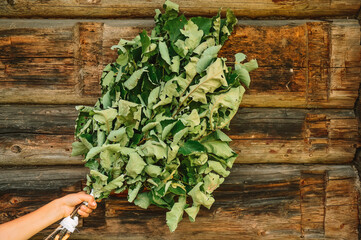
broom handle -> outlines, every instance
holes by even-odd
[[[64,229],[62,225],[58,224],[60,225],[51,233],[45,238],[43,239],[45,240],[49,240],[56,239],[57,235],[58,237],[58,239],[56,240],[63,240],[59,237],[63,237],[64,235],[64,234],[69,233],[66,229]],[[84,205],[86,204],[84,203],[80,203],[82,204],[78,204],[70,215],[71,218],[75,217],[73,216],[78,216],[79,218],[79,214],[77,212],[83,204]],[[64,230],[66,231],[61,231]],[[63,236],[61,236],[62,234]]]

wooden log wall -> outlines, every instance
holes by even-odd
[[[165,224],[165,211],[158,208],[143,210],[127,202],[125,197],[112,197],[102,202],[91,217],[81,221],[80,232],[73,235],[72,239],[201,239],[331,239],[359,239],[360,219],[359,215],[360,187],[357,171],[351,164],[360,145],[358,113],[353,110],[359,95],[361,67],[360,26],[357,17],[361,4],[360,0],[286,0],[174,1],[180,3],[180,10],[187,16],[214,16],[220,7],[231,8],[240,19],[233,34],[219,54],[232,62],[235,52],[244,52],[249,59],[256,58],[260,67],[251,73],[252,83],[227,134],[233,139],[232,147],[239,155],[229,177],[215,193],[216,202],[210,210],[202,209],[194,224],[184,219],[175,233],[170,234]],[[86,0],[54,1],[7,0],[0,3],[0,224],[27,213],[60,196],[81,190],[87,171],[80,158],[70,156],[76,113],[75,106],[79,104],[93,105],[99,96],[99,78],[104,67],[115,60],[116,52],[109,49],[122,38],[131,39],[143,29],[150,30],[153,26],[153,9],[161,7],[163,0]],[[57,225],[53,225],[32,238],[41,239]]]
[[[356,17],[361,4],[359,0],[259,0],[255,1],[249,0],[237,0],[227,1],[205,0],[173,0],[180,5],[180,10],[188,16],[200,15],[203,16],[212,16],[216,15],[219,8],[227,9],[228,8],[232,9],[238,17],[253,18],[327,18],[339,18]],[[17,18],[21,17],[32,18],[36,17],[51,18],[82,18],[86,17],[91,18],[141,18],[154,16],[154,9],[162,7],[164,0],[53,0],[41,1],[19,0],[7,0],[0,2],[0,15],[9,18]]]
[[[220,54],[232,61],[235,52],[244,52],[249,59],[256,58],[261,68],[251,74],[253,80],[250,91],[244,98],[241,106],[254,107],[330,108],[353,108],[358,92],[360,69],[360,28],[357,19],[324,21],[310,20],[256,21],[252,20],[240,21],[229,41],[223,47]],[[114,61],[117,52],[109,48],[117,43],[120,38],[132,39],[143,29],[152,29],[153,20],[93,20],[89,22],[77,20],[42,20],[0,19],[0,28],[1,74],[0,103],[47,104],[93,104],[100,91],[98,82],[103,68],[109,63]]]
[[[72,239],[218,239],[222,237],[226,239],[358,239],[358,193],[354,190],[357,183],[357,174],[351,166],[345,165],[236,165],[223,185],[215,193],[216,201],[210,210],[202,208],[194,224],[185,219],[180,223],[177,230],[171,234],[165,224],[165,210],[155,207],[145,210],[128,203],[126,197],[113,197],[99,204],[97,209],[91,217],[82,220],[80,232],[72,234]],[[4,222],[34,210],[51,200],[71,192],[80,190],[81,182],[86,172],[82,167],[53,167],[35,168],[19,169],[4,168],[0,170],[0,181],[8,184],[0,186],[1,196],[0,207],[2,211],[0,215],[0,221]],[[49,228],[36,236],[32,239],[40,239],[52,230]]]

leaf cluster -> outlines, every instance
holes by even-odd
[[[164,5],[164,12],[156,11],[154,28],[150,33],[144,30],[132,40],[120,39],[119,43],[111,47],[118,52],[117,60],[105,67],[100,81],[102,95],[93,107],[77,106],[79,113],[75,130],[76,140],[73,144],[72,156],[83,155],[85,164],[90,170],[87,179],[87,190],[93,189],[96,199],[107,198],[112,192],[119,193],[127,190],[129,202],[146,209],[150,204],[169,209],[166,215],[167,223],[171,231],[175,230],[185,211],[193,222],[202,204],[209,209],[215,201],[212,194],[229,174],[237,155],[229,146],[230,138],[221,130],[228,127],[231,120],[237,111],[246,87],[250,84],[249,72],[257,67],[256,60],[244,63],[246,56],[240,53],[236,54],[235,68],[226,66],[226,59],[217,57],[219,51],[232,32],[237,20],[231,11],[227,11],[225,20],[219,14],[213,18],[195,17],[188,19],[178,13],[178,5],[167,0]]]

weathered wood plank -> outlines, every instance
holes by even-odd
[[[63,168],[65,167],[49,167],[29,168],[23,167],[19,168],[0,168],[0,183],[0,191],[3,191],[11,189],[14,190],[24,190],[28,189],[33,190],[56,190],[73,184],[79,182],[85,178],[88,169],[78,166]]]
[[[260,68],[251,73],[253,81],[250,89],[245,96],[242,105],[250,107],[345,108],[352,108],[357,97],[361,71],[360,40],[360,27],[357,20],[314,21],[310,20],[278,21],[249,21],[239,21],[235,32],[220,52],[220,56],[228,57],[231,63],[236,52],[244,52],[249,59],[254,58],[258,60]],[[0,103],[78,104],[94,104],[100,91],[98,84],[103,67],[116,59],[116,53],[109,48],[118,42],[120,38],[132,38],[144,28],[149,30],[153,25],[152,20],[34,20],[30,21],[17,19],[12,20],[0,19],[0,49],[3,53],[0,57]]]
[[[260,0],[256,1],[244,0],[223,1],[207,0],[185,1],[173,0],[180,5],[180,11],[189,16],[195,15],[212,16],[216,14],[219,8],[227,9],[228,8],[232,9],[238,17],[255,18],[265,18],[269,17],[274,18],[307,18],[340,17],[356,17],[361,4],[356,0],[306,0],[302,1],[280,0]],[[97,18],[154,17],[154,9],[162,7],[164,0],[132,0],[96,0],[92,1],[82,0],[49,0],[45,2],[39,1],[20,0],[12,1],[9,0],[0,2],[0,15],[6,17],[34,17],[51,18],[55,17],[72,18],[80,18],[84,17]]]
[[[78,113],[74,106],[50,105],[0,105],[0,134],[9,133],[24,133],[47,134],[69,135],[74,134],[75,123]]]
[[[71,144],[74,140],[73,135],[59,135],[37,134],[0,134],[0,165],[50,165],[73,164],[83,164],[80,157],[71,157]]]
[[[236,161],[240,163],[266,163],[270,162],[295,163],[345,163],[353,160],[358,140],[358,123],[353,110],[320,109],[252,108],[241,108],[231,123],[231,131],[226,132],[234,141],[230,144],[239,155]],[[73,106],[53,105],[0,105],[0,165],[25,165],[82,164],[80,157],[70,157],[71,149],[71,144],[74,140],[73,134],[77,112]]]
[[[271,139],[236,139],[231,142],[231,146],[239,155],[235,162],[242,163],[324,163],[328,164],[333,163],[348,163],[353,160],[356,150],[356,142],[350,141],[331,140],[328,145],[322,144],[318,146],[315,144],[311,145],[303,142],[305,140],[289,139],[291,140]],[[0,154],[0,165],[42,165],[83,164],[80,157],[70,157],[73,136],[69,135],[60,136],[56,135],[22,134],[6,134],[0,136]]]
[[[347,139],[352,140],[356,139],[358,135],[357,128],[358,123],[353,110],[345,109],[298,109],[276,108],[240,108],[231,123],[231,131],[226,132],[234,139],[300,139],[306,137],[329,137],[333,139]],[[0,133],[24,133],[72,135],[74,132],[74,127],[78,112],[73,105],[0,105]]]
[[[302,171],[301,174],[300,186],[301,202],[300,208],[301,210],[301,233],[303,238],[322,238],[325,233],[324,229],[325,207],[325,190],[326,172],[324,171],[317,172],[317,171],[310,172]]]
[[[125,197],[117,197],[113,196],[99,204],[97,210],[89,218],[85,219],[79,233],[74,233],[71,239],[119,239],[119,235],[124,239],[185,239],[191,237],[195,239],[218,239],[222,237],[228,239],[255,239],[259,238],[268,239],[357,239],[358,229],[357,200],[359,196],[357,189],[358,185],[357,174],[350,165],[244,165],[236,164],[223,185],[214,193],[216,201],[210,210],[202,208],[195,223],[190,223],[185,215],[177,230],[171,234],[165,224],[165,210],[157,207],[151,207],[146,210],[137,207],[127,201]],[[0,217],[0,223],[13,219],[34,210],[49,201],[70,192],[79,191],[79,177],[84,174],[81,167],[74,171],[63,167],[53,168],[52,167],[22,169],[18,173],[11,169],[1,167],[0,172],[0,186],[7,185],[7,189],[0,191],[0,206],[2,210]],[[20,181],[18,178],[37,181],[39,187],[42,183],[45,189],[35,191]],[[70,178],[73,182],[68,180],[69,188],[59,186],[54,180],[60,181]],[[53,225],[32,239],[40,239],[54,227]],[[54,186],[49,190],[49,181],[54,181]]]
[[[327,144],[323,143],[310,145],[301,141],[303,140],[235,140],[231,142],[231,146],[239,155],[236,160],[236,162],[241,163],[297,163],[301,164],[304,163],[322,163],[326,164],[335,163],[350,163],[354,157],[356,148],[355,144],[350,143],[346,141],[332,141]]]

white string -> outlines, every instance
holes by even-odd
[[[60,222],[60,225],[68,231],[72,233],[73,233],[75,229],[78,224],[78,217],[76,216],[73,217],[75,218],[72,218],[69,216],[65,218]]]
[[[75,218],[72,218],[69,216],[65,218],[60,222],[60,224],[63,228],[72,233],[74,232],[79,222],[79,218],[76,216],[73,217]],[[84,201],[83,204],[86,206],[88,206],[88,202]],[[90,195],[92,195],[94,197],[93,193],[93,189],[92,188]]]

